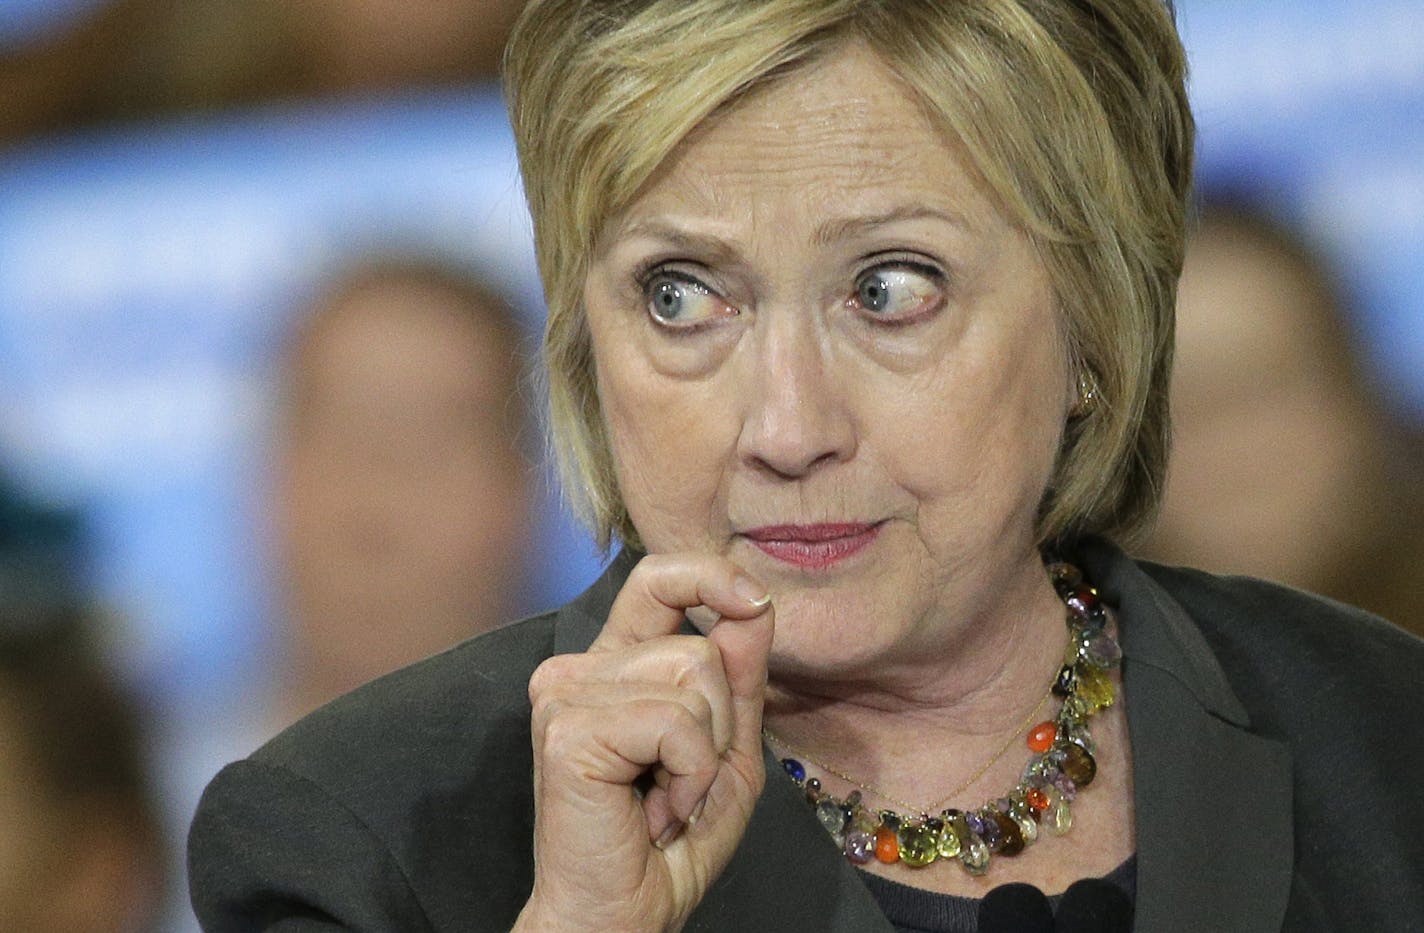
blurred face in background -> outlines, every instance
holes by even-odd
[[[520,585],[532,507],[528,469],[518,432],[534,430],[522,424],[516,393],[518,341],[490,310],[470,306],[471,297],[433,283],[387,277],[348,290],[319,312],[296,355],[289,416],[279,467],[283,565],[288,577],[295,689],[313,706],[396,667],[435,652],[508,619]]]
[[[30,933],[144,933],[151,930],[159,902],[157,855],[151,839],[137,830],[121,811],[120,804],[102,794],[74,797],[58,792],[37,759],[36,729],[25,729],[19,704],[35,700],[0,680],[0,930]],[[45,736],[42,740],[65,742],[67,737]]]
[[[1322,276],[1301,265],[1302,260],[1254,234],[1228,224],[1207,224],[1190,244],[1179,296],[1177,359],[1173,383],[1174,447],[1161,519],[1147,550],[1153,557],[1219,572],[1243,573],[1319,590],[1344,551],[1357,546],[1370,525],[1373,423],[1343,360],[1348,351],[1328,323],[1335,312]]]
[[[343,88],[379,88],[438,83],[496,75],[505,39],[524,0],[303,0],[287,10],[310,39],[303,44],[313,52],[312,68],[332,86]]]

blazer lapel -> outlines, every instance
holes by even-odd
[[[1286,744],[1252,733],[1250,721],[1200,631],[1177,601],[1114,547],[1098,542],[1083,546],[1084,561],[1106,599],[1120,608],[1125,696],[1133,760],[1137,857],[1136,928],[1157,931],[1280,931],[1284,920],[1293,877],[1292,762]]]

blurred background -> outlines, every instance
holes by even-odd
[[[189,931],[180,867],[185,822],[207,777],[310,707],[367,679],[517,615],[558,605],[597,575],[602,558],[559,506],[541,446],[536,384],[528,364],[543,315],[512,147],[497,86],[498,52],[519,0],[0,0],[0,659],[0,825],[30,828],[0,835],[0,929]],[[1200,132],[1200,220],[1183,286],[1176,395],[1179,441],[1162,522],[1141,550],[1164,560],[1271,577],[1364,605],[1418,631],[1424,624],[1420,425],[1424,420],[1424,2],[1418,0],[1178,0]],[[70,744],[94,754],[64,757],[66,721],[89,727]],[[55,849],[42,871],[34,839]],[[74,787],[73,772],[112,777]]]

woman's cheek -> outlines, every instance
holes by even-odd
[[[631,381],[624,391],[604,395],[604,412],[622,494],[630,515],[648,550],[665,551],[701,546],[714,533],[725,472],[731,467],[737,443],[737,427],[727,405],[711,387],[654,378]]]

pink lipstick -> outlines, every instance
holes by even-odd
[[[869,545],[877,537],[880,523],[821,523],[806,525],[790,524],[758,527],[742,532],[743,536],[766,554],[783,562],[805,569],[822,569],[846,560]]]

